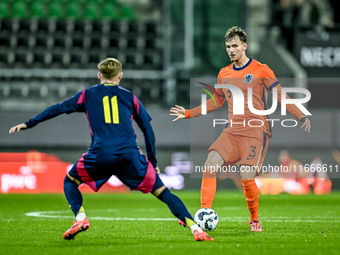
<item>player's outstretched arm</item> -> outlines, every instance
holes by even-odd
[[[180,119],[183,119],[187,117],[185,117],[185,113],[186,109],[183,107],[178,105],[175,105],[175,107],[172,107],[170,111],[170,116],[172,116],[177,117],[171,122],[174,122]]]
[[[10,134],[16,132],[20,132],[18,131],[27,129],[27,125],[24,123],[20,123],[22,124],[19,124],[10,128],[9,133]]]
[[[335,160],[340,164],[340,151],[336,149],[335,148],[332,152],[332,154]]]
[[[302,122],[303,122],[303,126],[302,124],[301,129],[304,128],[305,128],[305,132],[306,130],[309,134],[310,132],[311,124],[309,119],[305,116],[302,116],[298,119]]]

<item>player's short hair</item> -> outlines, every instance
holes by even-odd
[[[103,76],[106,79],[110,79],[116,76],[116,75],[122,71],[122,66],[120,62],[117,59],[113,58],[107,58],[103,60],[97,65],[97,66],[100,72]]]
[[[228,29],[225,35],[225,42],[227,42],[231,40],[236,37],[238,37],[242,43],[243,42],[246,43],[247,41],[247,35],[245,31],[241,28],[237,26],[231,27],[233,28]]]

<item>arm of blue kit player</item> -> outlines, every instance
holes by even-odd
[[[147,153],[147,157],[154,167],[155,168],[157,168],[156,152],[155,145],[155,137],[153,129],[150,122],[151,118],[140,101],[136,98],[135,97],[134,110],[134,118],[142,132],[143,132],[145,143]]]
[[[21,130],[25,130],[25,129],[34,127],[35,126],[39,123],[55,117],[61,114],[66,113],[68,114],[77,111],[84,111],[84,101],[83,99],[84,95],[84,91],[78,93],[69,99],[66,100],[58,104],[52,106],[48,108],[39,114],[35,117],[24,123],[19,124],[15,126],[10,129],[9,133],[17,132]]]

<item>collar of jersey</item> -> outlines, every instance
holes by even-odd
[[[235,67],[233,63],[233,68],[234,70],[239,71],[245,68],[252,62],[252,58],[249,58],[249,60],[246,65],[243,66],[239,68]]]
[[[109,83],[105,83],[102,85],[107,86],[117,86],[117,84]]]

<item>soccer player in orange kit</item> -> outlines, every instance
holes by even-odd
[[[244,114],[240,115],[233,114],[233,95],[229,89],[223,88],[216,89],[218,95],[214,94],[214,101],[211,97],[206,103],[206,109],[208,113],[221,107],[227,100],[229,113],[228,118],[229,125],[225,128],[220,136],[211,146],[208,151],[208,156],[205,162],[204,167],[209,170],[212,166],[216,167],[229,166],[239,162],[241,179],[248,208],[250,212],[250,219],[251,231],[263,231],[258,217],[259,197],[259,191],[254,179],[261,168],[265,157],[268,144],[268,140],[271,136],[270,124],[266,115],[256,115],[249,110],[247,102],[248,101],[247,92],[248,87],[252,87],[252,96],[254,108],[258,110],[266,110],[266,92],[276,88],[279,102],[281,103],[281,87],[272,70],[266,65],[247,57],[245,52],[247,48],[247,37],[245,31],[238,27],[232,27],[226,32],[225,39],[226,50],[232,62],[233,63],[221,69],[218,76],[218,84],[231,84],[241,89],[244,96]],[[201,208],[211,208],[216,191],[216,171],[205,171],[203,175],[201,190]],[[177,105],[171,108],[170,115],[176,117],[173,121],[181,119],[197,117],[201,115],[202,105],[186,111],[184,107]],[[299,108],[292,104],[287,104],[287,110],[299,120],[303,123],[302,128],[309,132],[311,127],[310,120],[301,112]],[[242,125],[253,119],[264,122],[262,126],[248,125]]]

